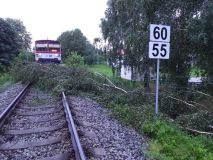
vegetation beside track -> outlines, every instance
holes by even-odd
[[[0,86],[11,80],[11,76],[7,73],[4,73],[0,75]]]
[[[7,88],[9,86],[13,83],[12,80],[12,78],[9,73],[3,73],[1,74],[0,75],[0,92]]]
[[[76,68],[57,65],[43,65],[35,63],[31,63],[24,65],[18,62],[11,72],[15,80],[21,80],[24,82],[30,81],[37,82],[37,86],[43,89],[51,91],[57,94],[63,91],[69,94],[74,95],[87,96],[96,100],[111,110],[114,115],[125,123],[135,128],[138,132],[143,133],[150,138],[148,155],[157,159],[172,159],[176,160],[187,159],[205,159],[211,160],[213,156],[213,140],[211,136],[199,135],[195,133],[189,134],[182,128],[189,127],[196,127],[192,129],[199,129],[208,132],[212,131],[207,126],[212,123],[212,111],[199,112],[204,110],[196,106],[191,106],[187,104],[189,100],[194,101],[199,96],[205,98],[206,96],[196,92],[195,93],[173,92],[170,90],[162,90],[160,97],[160,109],[161,113],[157,119],[154,113],[154,94],[146,92],[141,88],[142,87],[129,90],[127,89],[123,90],[122,82],[118,83],[118,78],[114,84],[114,80],[99,74],[91,72],[84,68]],[[202,122],[198,120],[202,118]]]
[[[103,75],[113,81],[113,83],[114,83],[119,86],[123,86],[121,87],[129,90],[133,90],[137,88],[139,88],[143,86],[143,82],[132,81],[126,80],[116,76],[114,77],[113,78],[112,68],[109,66],[105,64],[97,64],[93,65],[88,65],[87,67],[89,70],[90,71],[99,73]]]

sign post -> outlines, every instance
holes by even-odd
[[[158,114],[158,104],[159,86],[159,79],[160,71],[159,73],[160,65],[160,59],[169,59],[170,49],[170,26],[151,24],[150,25],[150,34],[149,51],[149,58],[156,59],[157,59],[157,69],[156,86],[156,99],[155,112],[157,116]]]
[[[157,73],[156,86],[156,101],[155,112],[157,116],[158,112],[158,102],[159,88],[159,76],[160,72],[159,74],[160,63],[160,59],[157,59]]]

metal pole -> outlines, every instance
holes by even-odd
[[[159,92],[158,94],[159,90],[159,76],[160,72],[159,74],[160,63],[160,59],[157,59],[157,73],[156,86],[156,106],[155,111],[157,116],[158,114],[158,98]]]

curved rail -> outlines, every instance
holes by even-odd
[[[65,109],[66,116],[68,123],[69,130],[71,134],[71,137],[73,145],[75,151],[75,155],[77,160],[86,160],[86,158],[84,152],[80,143],[79,137],[75,127],[74,123],[69,106],[67,102],[66,97],[64,92],[62,92],[62,97],[63,105]]]
[[[29,82],[24,88],[15,98],[7,107],[0,115],[0,128],[1,128],[8,116],[9,116],[11,112],[19,102],[26,93],[28,88],[29,88],[30,84]]]

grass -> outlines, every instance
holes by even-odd
[[[186,160],[190,159],[195,160],[212,160],[213,158],[213,143],[212,139],[209,139],[203,136],[190,136],[181,130],[180,131],[179,127],[167,122],[163,120],[158,119],[151,122],[146,123],[143,127],[143,132],[149,135],[152,135],[152,139],[150,142],[150,151],[147,153],[152,157],[157,159],[168,160]]]
[[[109,78],[113,78],[112,70],[111,67],[105,64],[97,64],[93,65],[88,65],[88,69],[91,71],[100,73],[100,74],[104,75]]]
[[[4,73],[0,74],[0,86],[4,84],[9,81],[11,81],[11,76],[7,73]]]
[[[132,82],[134,81],[132,81],[123,79],[119,77],[113,77],[112,68],[109,66],[105,64],[96,64],[94,65],[89,65],[87,66],[89,70],[93,72],[97,72],[105,76],[114,82],[116,85],[121,86],[125,89],[132,90],[134,89],[143,87],[143,82],[137,81]]]
[[[4,90],[12,84],[12,77],[7,73],[3,73],[1,74],[0,75],[0,92]]]

